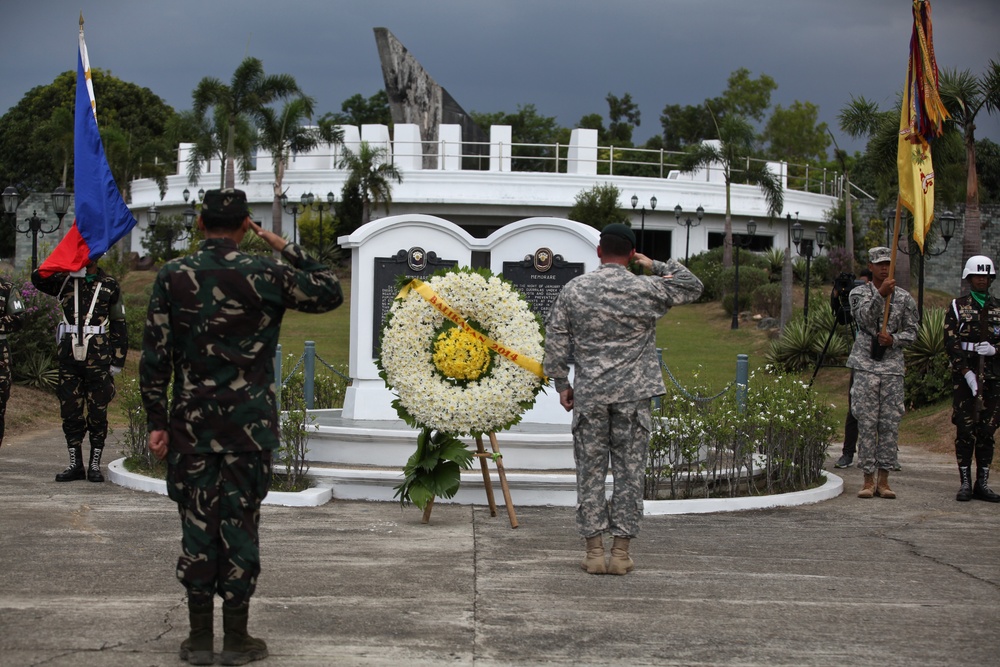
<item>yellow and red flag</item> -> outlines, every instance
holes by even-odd
[[[930,142],[943,133],[943,121],[949,117],[938,91],[938,70],[933,49],[930,0],[913,0],[912,7],[914,22],[911,39],[906,84],[904,88],[898,143],[897,159],[900,201],[913,215],[913,237],[923,253],[924,241],[934,217],[934,173],[932,163]]]

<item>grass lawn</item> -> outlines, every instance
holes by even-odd
[[[748,354],[751,373],[765,365],[764,358],[772,333],[758,330],[754,322],[741,322],[739,330],[731,330],[731,313],[724,313],[718,302],[688,305],[672,309],[658,324],[657,343],[664,351],[664,360],[679,383],[688,391],[700,389],[700,395],[715,395],[735,379],[737,354]],[[280,339],[283,355],[293,354],[296,359],[302,354],[305,340],[315,341],[317,353],[324,361],[338,368],[348,364],[350,329],[350,281],[344,278],[345,303],[333,312],[317,315],[288,311],[284,318]],[[941,452],[953,451],[953,427],[950,423],[950,401],[911,412],[904,417],[900,438],[902,446],[915,445]],[[13,432],[43,425],[58,425],[58,407],[54,396],[15,387],[8,409],[8,431]],[[834,405],[840,425],[846,415],[849,372],[843,368],[821,368],[813,385],[822,400]],[[122,284],[125,291],[142,291],[153,280],[154,272],[132,272]],[[941,293],[929,292],[925,297],[925,307],[944,307],[951,298]],[[131,350],[124,376],[137,377],[139,353]],[[108,417],[114,422],[121,422],[122,418],[116,404],[112,404]],[[813,368],[801,376],[807,383],[812,376]],[[801,307],[802,293],[796,290],[797,307]]]

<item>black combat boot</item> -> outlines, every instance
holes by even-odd
[[[971,471],[970,466],[959,466],[961,485],[956,495],[956,500],[963,502],[970,501],[973,496],[971,477]]]
[[[99,448],[92,447],[90,453],[90,459],[87,472],[87,479],[92,482],[104,482],[104,477],[101,471],[101,460],[103,451],[103,447]]]
[[[977,499],[995,503],[1000,502],[1000,495],[992,491],[988,486],[989,468],[982,466],[977,466],[977,470],[976,481],[973,488],[973,497]]]
[[[215,660],[214,647],[213,621],[214,609],[213,601],[210,597],[208,601],[193,601],[189,599],[188,605],[190,629],[189,636],[181,643],[179,658],[193,665],[213,665]]]
[[[262,640],[250,636],[247,631],[249,602],[234,607],[223,603],[223,617],[224,635],[223,650],[220,656],[220,665],[242,665],[254,661],[261,660],[268,657],[267,644]]]
[[[69,466],[55,476],[55,481],[60,482],[65,482],[85,479],[86,473],[82,461],[82,448],[78,446],[68,448],[69,456]]]

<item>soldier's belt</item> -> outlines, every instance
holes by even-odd
[[[89,325],[83,327],[83,334],[102,334],[106,333],[106,329],[105,325]],[[62,328],[64,333],[76,334],[79,328],[75,325],[67,325]]]
[[[972,352],[976,352],[976,346],[979,343],[964,342],[960,343],[962,351]]]

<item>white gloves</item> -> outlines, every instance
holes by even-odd
[[[73,277],[82,278],[86,276],[86,267],[85,267],[78,270],[70,272],[69,276]]]
[[[975,373],[969,369],[964,375],[966,381],[974,396],[978,393],[978,384]]]
[[[984,341],[983,342],[977,343],[975,347],[976,352],[981,356],[994,356],[997,352],[996,348],[988,342]]]
[[[113,377],[118,375],[118,374],[122,372],[122,367],[115,366],[111,366],[110,368],[110,372]]]

